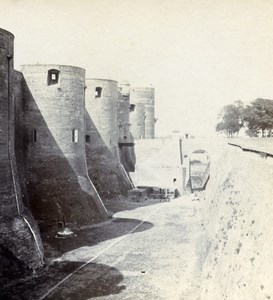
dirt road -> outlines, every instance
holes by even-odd
[[[106,299],[199,299],[199,284],[201,273],[202,252],[200,248],[202,237],[202,229],[199,212],[200,205],[198,201],[194,201],[189,197],[174,199],[170,202],[156,204],[118,213],[114,217],[124,221],[124,227],[127,219],[136,219],[135,228],[131,229],[128,233],[116,238],[107,240],[94,246],[84,246],[64,254],[58,262],[65,262],[69,261],[75,264],[79,263],[82,268],[77,271],[58,286],[53,286],[39,299],[67,299],[80,300],[93,298]]]

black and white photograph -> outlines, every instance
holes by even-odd
[[[273,29],[273,0],[0,0],[0,300],[273,300]]]

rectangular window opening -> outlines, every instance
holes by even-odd
[[[48,71],[48,85],[53,85],[58,83],[59,79],[59,77],[60,71],[55,69],[52,69]]]
[[[73,129],[72,132],[72,142],[77,143],[78,143],[78,129]]]
[[[102,88],[100,87],[96,87],[95,90],[95,98],[101,98],[102,92]]]
[[[90,135],[86,135],[85,138],[86,143],[90,144]]]

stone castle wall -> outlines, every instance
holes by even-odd
[[[124,197],[133,186],[128,173],[134,171],[136,159],[134,149],[133,129],[137,128],[136,138],[154,137],[154,94],[151,88],[134,89],[132,98],[129,82],[121,82],[119,87],[117,81],[102,79],[85,79],[85,69],[64,65],[23,65],[21,73],[13,69],[13,35],[5,30],[0,30],[0,196],[1,201],[0,230],[0,262],[0,282],[11,269],[20,274],[20,269],[40,267],[43,263],[43,247],[39,231],[55,233],[65,227],[75,228],[100,222],[109,218],[104,203]],[[136,104],[135,117],[133,113],[131,97]],[[141,121],[144,126],[139,128],[132,123]]]

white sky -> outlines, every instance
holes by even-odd
[[[0,0],[0,27],[12,32],[15,36],[15,68],[20,69],[20,64],[45,63],[68,64],[85,68],[88,77],[107,78],[118,80],[127,80],[135,85],[154,85],[156,94],[157,135],[165,134],[173,130],[187,131],[196,134],[213,133],[217,114],[222,106],[239,99],[248,102],[258,97],[273,99],[273,0],[189,0],[66,0]]]

